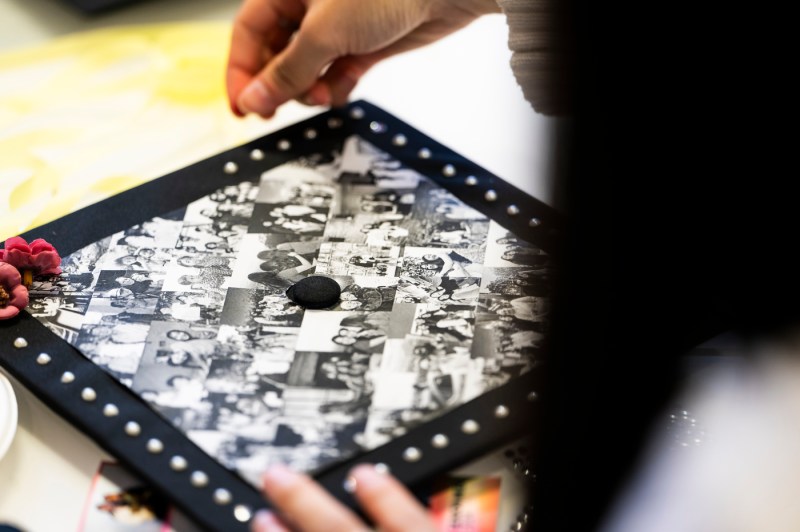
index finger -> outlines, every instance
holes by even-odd
[[[302,530],[328,530],[358,532],[367,532],[366,527],[354,513],[334,499],[324,488],[305,475],[296,473],[282,465],[272,465],[263,476],[263,485],[266,495],[289,524]]]
[[[436,528],[424,508],[398,480],[388,474],[377,471],[373,465],[362,464],[355,467],[350,473],[355,482],[355,495],[364,510],[381,530],[385,532],[402,532],[412,530],[416,532],[435,532]]]
[[[234,20],[226,74],[226,84],[229,103],[232,111],[239,116],[243,116],[236,104],[239,95],[245,87],[266,64],[265,53],[268,44],[276,33],[286,31],[281,27],[282,21],[302,19],[303,11],[301,6],[292,7],[292,1],[268,0],[245,0]]]

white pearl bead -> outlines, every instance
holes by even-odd
[[[181,471],[185,470],[188,466],[187,460],[183,457],[179,455],[174,455],[170,460],[170,467],[175,471]]]
[[[252,516],[252,510],[248,507],[244,505],[237,505],[234,509],[234,516],[237,521],[244,523],[250,520]]]
[[[162,452],[164,448],[163,443],[159,440],[155,438],[150,438],[146,445],[147,451],[153,454],[157,454]]]
[[[124,430],[127,435],[131,437],[137,437],[141,432],[141,427],[136,421],[130,421],[125,424]]]
[[[449,440],[447,436],[443,434],[436,434],[431,441],[432,446],[438,449],[443,449],[449,445]]]
[[[84,401],[89,402],[91,402],[95,400],[97,396],[95,390],[89,387],[85,387],[81,392],[81,397]]]
[[[495,408],[494,413],[495,417],[500,418],[504,418],[508,416],[510,412],[508,408],[503,405],[499,405]]]
[[[479,424],[475,421],[470,419],[463,422],[461,426],[461,430],[466,434],[473,434],[477,433],[480,429]]]
[[[217,488],[213,494],[213,498],[214,502],[220,505],[225,505],[230,503],[232,499],[231,493],[227,490],[223,488]]]
[[[420,460],[422,456],[421,452],[418,448],[414,447],[408,447],[403,453],[403,459],[408,462],[415,462]]]
[[[202,471],[194,471],[191,475],[190,480],[191,484],[195,487],[205,487],[208,483],[208,476]]]

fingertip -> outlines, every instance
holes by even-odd
[[[278,463],[270,466],[261,477],[262,485],[265,491],[270,492],[291,487],[299,481],[300,475],[285,465]]]
[[[350,476],[355,482],[355,490],[354,495],[363,509],[375,522],[379,529],[386,530],[403,530],[430,531],[434,530],[425,509],[398,479],[390,475],[385,469],[366,464],[361,464],[351,469]]]
[[[236,100],[236,106],[240,112],[245,114],[252,113],[258,114],[266,118],[272,116],[277,108],[277,104],[276,100],[263,81],[259,79],[254,79],[247,85]]]
[[[259,510],[253,518],[251,525],[251,532],[288,532],[288,528],[281,522],[275,514],[267,510]]]
[[[232,113],[239,118],[242,118],[246,115],[240,111],[235,101],[230,101],[229,103],[229,107]]]
[[[356,490],[369,490],[380,484],[385,483],[388,477],[388,473],[385,471],[379,471],[373,464],[360,464],[351,469],[349,475],[356,481]]]
[[[318,81],[312,87],[309,91],[309,98],[313,103],[313,105],[323,106],[327,106],[331,104],[332,98],[331,92],[329,88],[325,83]]]
[[[362,72],[351,65],[343,62],[335,68],[331,68],[325,77],[325,79],[330,98],[330,105],[337,107],[343,106],[347,104],[350,94],[359,82]]]

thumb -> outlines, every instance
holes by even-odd
[[[242,92],[237,101],[237,108],[244,114],[255,113],[267,118],[272,116],[280,105],[307,92],[316,82],[325,66],[338,57],[334,47],[326,43],[324,28],[315,28],[310,24],[303,24],[294,37],[283,51],[273,58],[250,82]]]

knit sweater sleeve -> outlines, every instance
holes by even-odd
[[[568,79],[570,62],[565,36],[559,33],[563,27],[562,12],[558,10],[560,0],[496,0],[506,17],[509,28],[509,37],[508,44],[512,54],[510,65],[527,101],[529,101],[537,112],[547,115],[560,115],[569,113],[571,104]]]

